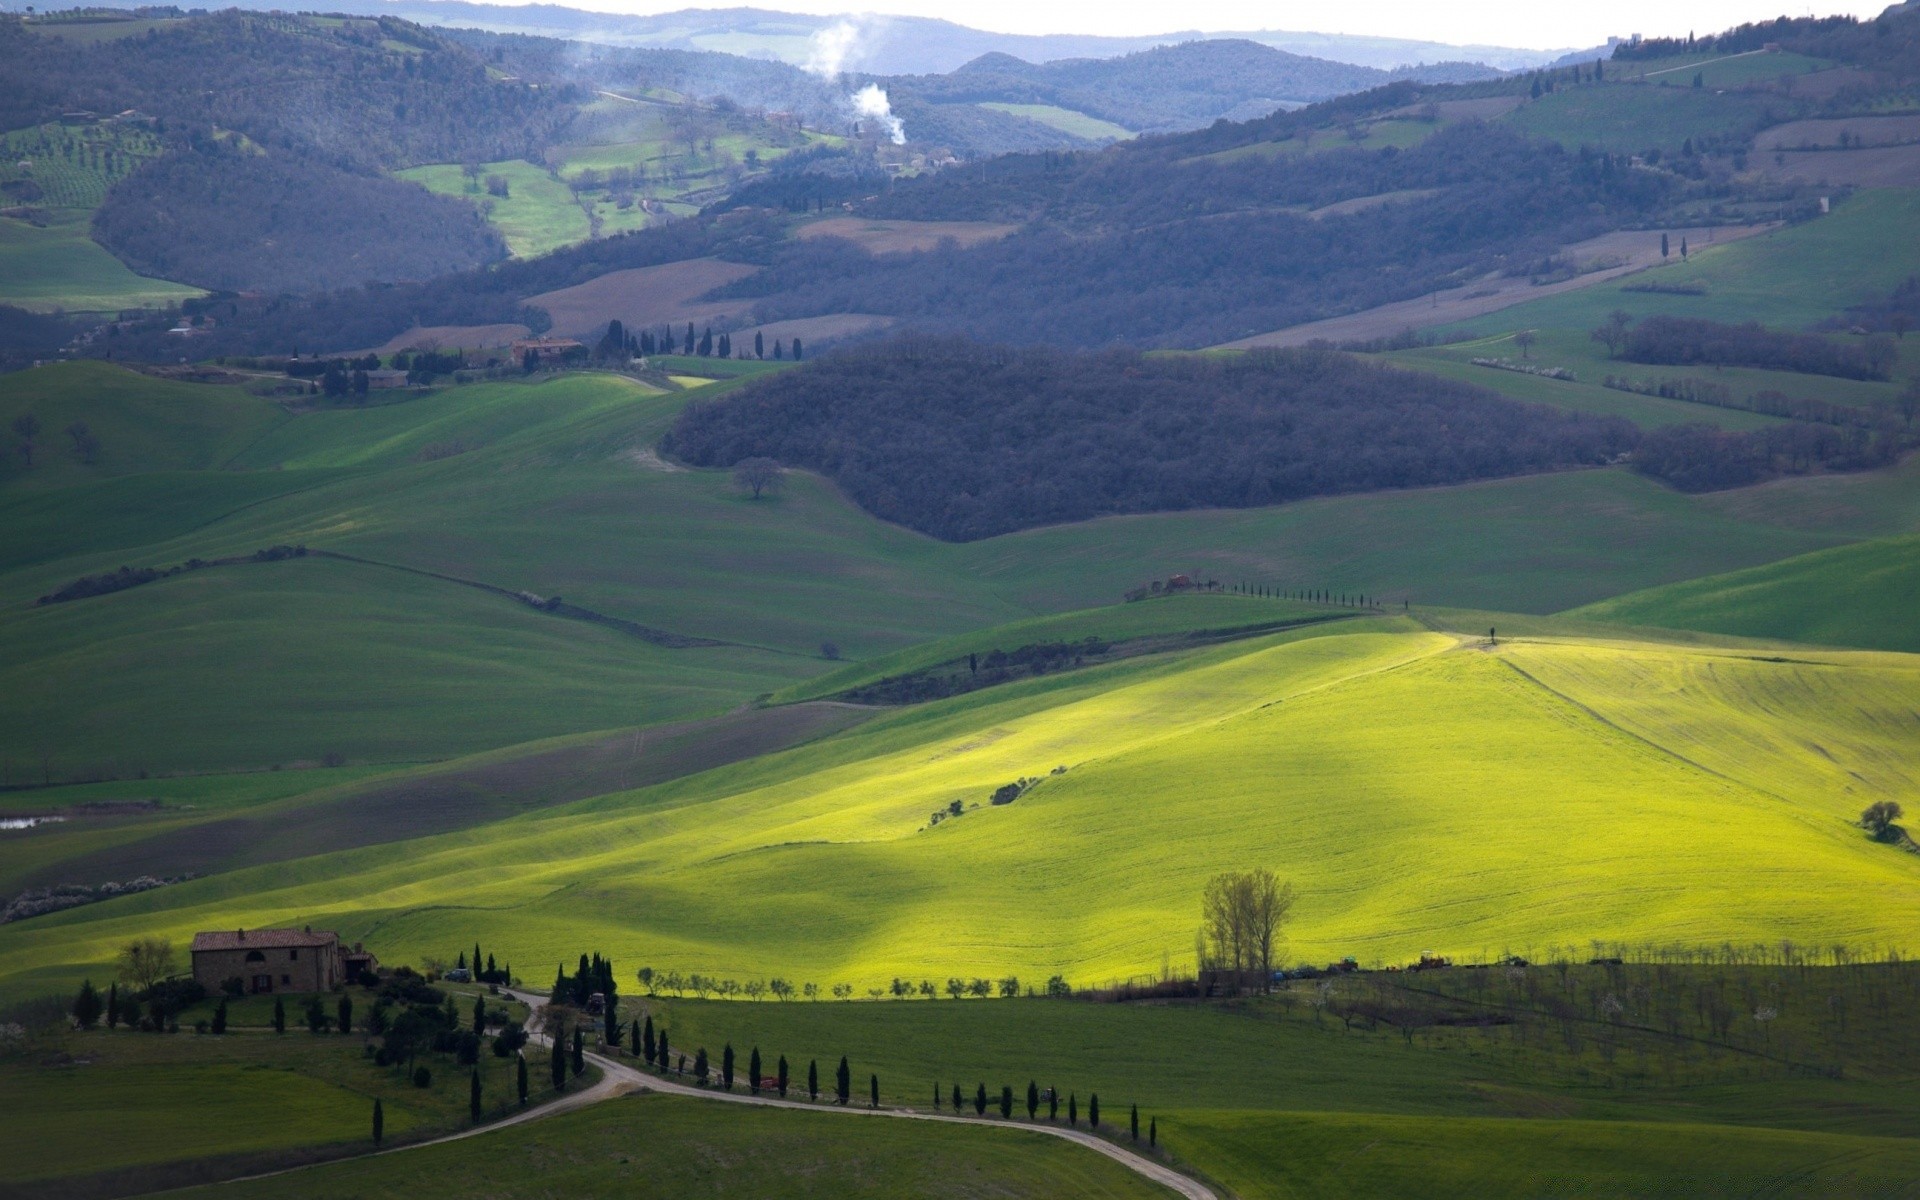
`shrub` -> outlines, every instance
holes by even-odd
[[[412,1084],[419,1088],[428,1088],[431,1083],[431,1073],[428,1067],[423,1065],[415,1067],[412,1077]]]

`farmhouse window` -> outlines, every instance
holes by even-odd
[[[284,985],[290,985],[291,983],[290,975],[282,974],[281,979],[281,983]]]
[[[289,951],[289,955],[290,961],[298,961],[298,948],[291,948]]]

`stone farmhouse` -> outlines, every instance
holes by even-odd
[[[239,979],[246,994],[285,992],[303,993],[329,991],[345,981],[344,962],[337,933],[307,929],[269,929],[199,932],[192,941],[191,952],[194,979],[210,992],[218,992],[230,979]]]

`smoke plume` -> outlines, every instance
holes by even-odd
[[[815,32],[810,41],[809,52],[803,67],[807,71],[830,81],[839,81],[850,60],[856,57],[863,34],[862,28],[850,20],[842,19]],[[905,145],[906,139],[903,122],[893,114],[886,91],[876,84],[868,84],[845,99],[856,116],[885,130],[893,145]]]

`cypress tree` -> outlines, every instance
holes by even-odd
[[[1670,245],[1668,235],[1663,233],[1661,239],[1661,252],[1663,260],[1668,259],[1670,252]]]
[[[1039,1094],[1036,1081],[1030,1080],[1026,1104],[1029,1120],[1036,1120],[1039,1103]]]
[[[645,1018],[643,1033],[642,1048],[645,1059],[650,1065],[656,1061],[656,1044],[651,1014]]]
[[[808,1092],[810,1101],[817,1101],[819,1088],[818,1081],[817,1060],[810,1060],[808,1072]]]
[[[528,1069],[524,1055],[517,1055],[516,1083],[519,1103],[523,1107],[527,1104],[529,1089]]]
[[[789,1084],[789,1065],[783,1054],[779,1059],[777,1071],[777,1086],[779,1095],[783,1098],[787,1095]]]
[[[980,1083],[977,1088],[974,1104],[977,1115],[983,1116],[987,1106],[987,1095],[984,1083]]]
[[[81,1028],[90,1029],[99,1021],[104,1005],[89,979],[84,981],[72,1005],[71,1011],[74,1018]]]
[[[467,964],[466,955],[464,950],[458,953],[456,967],[458,969],[467,969]]]
[[[836,1091],[837,1101],[841,1106],[847,1104],[850,1098],[850,1072],[847,1058],[843,1056],[836,1071]]]
[[[121,1016],[117,988],[117,984],[110,984],[107,1002],[106,1016],[109,1028],[117,1028]]]
[[[550,1066],[551,1086],[554,1091],[564,1091],[566,1080],[564,1042],[564,1030],[556,1030],[552,1036],[550,1052]]]
[[[730,1091],[733,1086],[734,1076],[735,1053],[729,1041],[723,1046],[722,1067],[722,1081],[725,1088]]]
[[[764,359],[764,347],[763,334],[757,330],[754,336],[754,354],[756,359]]]
[[[668,1031],[663,1029],[659,1032],[657,1046],[657,1065],[664,1074],[669,1068],[670,1061],[669,1054],[670,1049]]]
[[[957,1082],[953,1085],[952,1092],[952,1105],[953,1109],[956,1114],[961,1112],[963,1107],[962,1091],[960,1086]]]
[[[801,361],[803,357],[802,342],[799,337],[795,337],[792,342],[792,356],[795,362]]]
[[[999,1106],[1002,1119],[1011,1119],[1014,1105],[1014,1099],[1012,1087],[1003,1085]]]
[[[870,1107],[877,1109],[879,1105],[879,1093],[877,1077],[877,1073],[870,1074]]]
[[[211,1021],[211,1033],[218,1035],[225,1034],[228,1016],[228,1009],[227,1000],[223,997],[217,1004]]]
[[[353,1005],[350,996],[343,994],[338,1001],[336,1012],[338,1028],[343,1035],[351,1033],[352,1027]]]
[[[605,1041],[609,1046],[617,1048],[620,1040],[620,1026],[618,1018],[618,1004],[615,994],[610,990],[605,990],[606,1002],[604,1011]]]
[[[472,1014],[472,1031],[476,1036],[484,1034],[485,1024],[485,1008],[484,997],[476,994]]]
[[[1098,1099],[1096,1094],[1090,1094],[1090,1100],[1088,1113],[1090,1128],[1098,1128],[1100,1123]]]
[[[480,976],[482,959],[480,944],[476,941],[473,952],[472,963],[472,971],[476,979]]]
[[[282,1035],[285,1031],[286,1021],[284,1002],[281,998],[276,997],[272,1021],[275,1032]]]
[[[749,1064],[749,1084],[751,1092],[756,1095],[761,1091],[762,1060],[758,1047],[754,1046],[750,1051]]]
[[[697,1081],[705,1083],[708,1072],[708,1058],[704,1047],[700,1047],[696,1053],[693,1073]]]
[[[1057,1087],[1049,1090],[1048,1098],[1049,1116],[1049,1122],[1057,1120],[1059,1105]]]
[[[482,1109],[482,1093],[480,1077],[476,1066],[470,1075],[470,1084],[469,1107],[471,1120],[475,1123],[480,1122]]]
[[[1139,1139],[1138,1110],[1137,1103],[1132,1105],[1130,1113],[1130,1130],[1131,1140],[1137,1143]]]
[[[1149,1133],[1149,1139],[1150,1147],[1157,1147],[1157,1118],[1150,1120]]]
[[[573,1030],[572,1049],[572,1062],[571,1066],[572,1074],[577,1077],[583,1073],[585,1068],[584,1053],[584,1035],[582,1030],[577,1027]]]
[[[642,1028],[639,1020],[635,1019],[631,1024],[630,1032],[631,1052],[635,1058],[641,1057],[643,1048],[642,1043]]]
[[[1072,1094],[1069,1099],[1068,1110],[1068,1116],[1070,1125],[1077,1125],[1078,1114],[1077,1101],[1077,1094]]]
[[[372,1139],[376,1146],[382,1142],[384,1133],[384,1117],[381,1099],[375,1098],[372,1117]]]
[[[935,1111],[939,1111],[942,1107],[943,1103],[943,1093],[940,1085],[936,1082],[933,1088],[933,1107]]]

